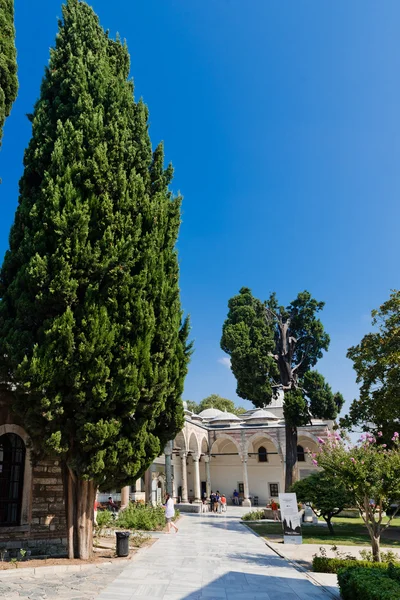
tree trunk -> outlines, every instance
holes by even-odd
[[[376,562],[381,562],[380,545],[380,536],[377,537],[373,535],[371,535],[371,543],[372,547],[373,561]]]
[[[297,442],[298,438],[297,431],[297,427],[287,424],[285,425],[286,445],[286,458],[285,481],[285,491],[289,492],[291,487],[297,480]]]
[[[335,535],[335,531],[334,531],[331,520],[332,518],[332,516],[327,516],[329,517],[324,517],[326,521],[328,528],[328,529],[331,534],[331,535]]]
[[[77,558],[86,560],[92,557],[93,553],[93,534],[94,504],[96,493],[96,488],[94,482],[80,479],[77,476],[65,463],[63,469],[65,507],[66,511],[68,558]]]

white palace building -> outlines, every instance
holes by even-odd
[[[185,426],[173,442],[168,444],[163,455],[156,459],[142,479],[137,481],[135,485],[121,490],[121,505],[125,506],[129,500],[142,500],[156,504],[162,501],[166,492],[170,492],[178,503],[200,503],[205,494],[208,498],[212,490],[225,494],[229,505],[235,488],[239,493],[243,506],[264,505],[272,498],[277,499],[279,492],[284,492],[285,460],[285,425],[283,415],[283,398],[278,398],[270,403],[267,408],[250,410],[239,416],[213,408],[205,410],[199,414],[195,414],[185,408]],[[298,476],[302,479],[316,470],[306,450],[315,451],[318,447],[317,437],[325,438],[333,425],[333,421],[312,419],[310,425],[298,428]],[[109,494],[102,494],[100,500],[104,501]],[[120,495],[115,493],[114,497],[117,501]]]

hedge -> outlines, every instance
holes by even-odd
[[[339,569],[348,568],[356,568],[360,567],[368,569],[376,569],[387,570],[390,563],[376,562],[361,560],[357,560],[333,558],[314,556],[312,564],[313,570],[314,572],[327,573],[331,573],[338,574]]]
[[[341,593],[342,600],[400,600],[400,583],[390,577],[390,571],[399,571],[399,569],[393,567],[384,569],[368,568],[352,568],[340,569],[338,573],[338,581]]]

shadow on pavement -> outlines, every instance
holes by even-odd
[[[173,595],[174,600],[202,600],[206,598],[214,600],[224,599],[229,600],[329,600],[330,595],[317,585],[308,580],[297,578],[283,578],[268,574],[262,575],[232,571],[218,577],[204,585],[200,589],[178,593]]]

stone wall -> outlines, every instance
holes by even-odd
[[[60,466],[58,460],[43,460],[32,466],[30,459],[29,439],[21,423],[11,411],[11,407],[13,399],[12,394],[0,384],[0,435],[7,433],[16,433],[22,438],[26,446],[26,456],[21,519],[19,526],[0,527],[0,550],[5,549],[9,550],[8,557],[16,555],[20,548],[30,550],[32,556],[43,555],[66,555],[66,523],[63,496],[63,486]]]
[[[9,550],[9,556],[14,554],[21,548],[30,550],[32,556],[45,555],[65,555],[67,542],[66,537],[66,524],[63,494],[63,486],[59,462],[55,460],[42,460],[32,467],[32,481],[30,513],[27,524],[13,527],[0,527],[0,548]],[[24,490],[24,494],[30,491]]]

